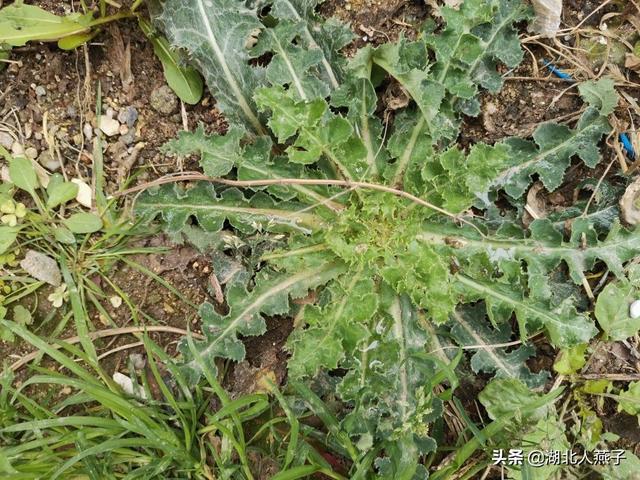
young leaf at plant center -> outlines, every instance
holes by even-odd
[[[612,341],[622,341],[634,335],[640,331],[640,318],[632,318],[630,314],[630,305],[640,297],[640,266],[636,265],[632,265],[629,269],[627,278],[622,278],[615,282],[608,284],[598,296],[595,308],[595,316],[600,326]]]
[[[103,227],[103,223],[100,217],[96,214],[85,212],[81,212],[79,213],[75,213],[63,220],[64,225],[72,232],[78,234],[85,234],[97,232]]]
[[[27,5],[19,2],[0,8],[0,43],[5,43],[14,46],[23,46],[29,41],[55,41],[65,37],[85,32],[89,29],[93,20],[91,13],[85,15],[77,13],[70,14],[66,16],[58,16],[34,5]]]
[[[203,92],[203,81],[201,76],[193,67],[181,65],[181,60],[178,54],[173,50],[166,39],[157,33],[149,23],[141,17],[138,17],[138,23],[142,31],[152,44],[156,57],[161,61],[165,78],[169,86],[183,102],[193,105],[198,103],[202,96]]]

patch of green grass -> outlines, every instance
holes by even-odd
[[[67,343],[58,350],[15,322],[2,321],[3,326],[49,357],[60,369],[34,367],[32,375],[18,386],[14,385],[13,373],[6,369],[1,378],[0,411],[0,470],[3,479],[83,478],[98,479],[126,478],[131,479],[174,479],[254,478],[257,458],[268,455],[280,462],[276,479],[298,479],[319,471],[332,478],[342,479],[306,439],[320,438],[322,434],[302,425],[296,418],[299,413],[274,386],[269,387],[277,400],[276,405],[265,392],[230,398],[207,365],[203,364],[204,380],[192,390],[181,371],[159,346],[145,336],[144,340],[147,357],[145,373],[138,371],[130,363],[129,370],[137,396],[127,394],[92,360],[91,355]],[[31,398],[29,392],[33,390],[51,392],[44,400]]]

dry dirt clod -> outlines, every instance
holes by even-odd
[[[174,112],[179,104],[176,96],[168,85],[164,85],[158,88],[157,88],[151,93],[150,102],[153,109],[162,114],[168,115]]]
[[[61,284],[61,273],[56,261],[50,257],[35,250],[27,250],[25,257],[20,263],[20,266],[31,276],[36,279],[57,287]]]

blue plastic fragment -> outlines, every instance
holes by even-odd
[[[619,139],[625,151],[630,159],[635,160],[636,156],[634,148],[627,134],[625,133],[620,133],[619,135]]]
[[[571,75],[559,69],[549,61],[545,61],[544,66],[548,68],[550,72],[559,78],[572,82],[575,81],[571,76]]]

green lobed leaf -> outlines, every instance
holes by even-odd
[[[620,392],[617,399],[618,401],[618,411],[623,411],[630,415],[636,415],[640,414],[640,382],[634,381],[629,383],[627,389]]]
[[[336,90],[331,94],[331,106],[348,108],[347,119],[361,140],[366,150],[366,156],[367,170],[356,179],[360,180],[376,178],[385,167],[387,158],[386,151],[382,146],[383,127],[382,122],[375,115],[377,104],[377,97],[373,85],[370,80],[370,72],[364,76],[358,76],[355,72],[356,68],[351,68],[349,72],[352,76]]]
[[[201,372],[199,360],[191,358],[196,354],[203,360],[214,368],[214,360],[219,357],[240,361],[244,359],[245,351],[243,343],[238,339],[238,335],[247,336],[261,335],[265,332],[266,326],[263,315],[284,315],[290,312],[290,298],[299,298],[307,294],[309,290],[323,284],[344,272],[344,265],[337,263],[322,263],[294,274],[282,274],[264,269],[257,275],[254,288],[248,292],[243,285],[234,284],[227,293],[226,300],[230,307],[228,315],[220,315],[211,303],[204,303],[199,310],[202,321],[202,332],[207,337],[205,341],[195,343],[197,354],[186,347],[184,341],[181,347],[185,360],[182,368],[192,381],[196,381]]]
[[[525,339],[530,329],[544,328],[547,332],[550,340],[553,345],[561,347],[568,347],[587,342],[598,332],[588,315],[577,312],[571,299],[567,299],[557,307],[552,308],[548,303],[528,297],[516,288],[495,282],[479,281],[463,275],[459,275],[455,278],[459,283],[461,295],[469,302],[481,299],[485,300],[490,317],[496,324],[498,319],[503,321],[514,313],[519,324],[521,337]]]
[[[286,149],[290,162],[308,165],[317,162],[322,158],[327,158],[334,170],[336,176],[347,179],[360,178],[368,171],[366,150],[360,139],[354,134],[353,128],[347,120],[339,115],[331,113],[326,102],[320,99],[309,102],[298,102],[280,86],[259,89],[254,97],[261,111],[271,110],[269,125],[281,143],[296,135],[295,141]]]
[[[383,317],[376,321],[376,328],[372,330],[366,344],[357,350],[350,363],[351,368],[340,384],[338,391],[342,398],[354,404],[354,410],[343,420],[343,425],[350,434],[361,436],[372,435],[377,439],[384,442],[389,451],[389,459],[382,458],[375,462],[387,464],[393,473],[390,478],[411,478],[417,470],[417,455],[427,453],[435,448],[435,442],[429,435],[429,423],[442,414],[442,403],[433,393],[431,381],[436,366],[424,352],[429,336],[420,324],[420,314],[407,296],[398,297],[387,287],[382,293]]]
[[[534,142],[513,137],[502,142],[509,147],[511,163],[506,165],[493,179],[492,184],[493,188],[503,188],[511,197],[518,198],[523,194],[531,182],[532,175],[537,174],[547,190],[551,192],[558,188],[563,182],[564,174],[570,163],[571,158],[577,154],[589,168],[594,168],[599,162],[601,158],[598,146],[600,139],[611,130],[609,123],[594,107],[589,107],[581,117],[575,129],[551,122],[538,126],[533,134]]]
[[[596,81],[589,81],[583,82],[577,87],[582,98],[592,106],[598,109],[601,115],[607,116],[614,111],[618,103],[619,97],[615,90],[615,82],[613,78],[609,77],[603,77]]]
[[[193,216],[202,228],[210,232],[218,232],[227,220],[241,232],[247,234],[262,230],[310,232],[321,225],[321,219],[315,215],[307,212],[299,212],[303,207],[299,204],[288,202],[278,203],[266,194],[259,192],[247,199],[239,189],[231,188],[217,192],[212,185],[204,181],[188,189],[182,189],[176,185],[165,185],[154,191],[150,190],[143,193],[139,198],[136,205],[138,214],[144,222],[148,222],[160,215],[164,221],[168,232],[179,232]]]
[[[220,177],[229,173],[233,167],[237,165],[242,157],[243,150],[240,143],[244,135],[242,128],[233,127],[224,135],[207,135],[202,124],[194,131],[180,131],[178,137],[164,144],[162,148],[164,152],[182,157],[198,153],[200,157],[200,163],[205,174],[211,177]]]
[[[501,74],[495,70],[499,61],[509,68],[514,68],[523,60],[524,52],[519,43],[517,30],[514,28],[514,24],[532,17],[531,7],[519,0],[495,0],[491,2],[494,9],[493,17],[490,21],[477,26],[472,29],[472,33],[481,39],[482,55],[476,57],[469,65],[471,71],[475,81],[491,92],[496,92],[501,88],[503,81]],[[470,3],[479,4],[478,0]]]
[[[589,344],[579,344],[574,347],[562,350],[559,357],[554,363],[554,370],[562,375],[569,375],[577,373],[586,363],[585,355],[588,345]]]
[[[368,336],[368,322],[378,309],[378,302],[373,280],[363,271],[349,278],[342,278],[332,283],[328,288],[330,299],[324,308],[316,306],[305,306],[302,318],[303,323],[291,335],[288,342],[288,348],[292,353],[288,366],[289,375],[296,379],[305,376],[313,376],[322,368],[330,370],[338,367]]]
[[[268,53],[274,53],[266,68],[266,80],[272,85],[289,85],[289,90],[295,98],[306,101],[327,96],[330,89],[329,85],[323,81],[315,74],[324,58],[323,52],[319,48],[309,49],[300,45],[297,41],[304,36],[304,24],[283,20],[273,28],[265,29],[259,37],[257,43],[250,52],[252,56],[259,57]]]
[[[510,343],[511,337],[511,327],[506,323],[502,324],[497,328],[493,328],[486,322],[486,309],[483,305],[479,304],[474,306],[459,307],[451,316],[451,332],[457,343],[461,346],[473,346],[475,352],[471,358],[471,366],[474,372],[494,373],[496,378],[515,378],[520,380],[530,387],[536,387],[545,383],[548,378],[548,373],[543,371],[534,375],[525,363],[535,353],[535,349],[530,345],[524,345],[509,351],[500,344]]]
[[[264,71],[249,65],[250,56],[247,42],[259,34],[263,27],[257,16],[256,11],[231,0],[195,0],[187,2],[180,0],[167,0],[162,5],[162,12],[155,20],[161,25],[171,45],[187,50],[203,76],[220,109],[230,122],[244,124],[256,133],[263,134],[265,131],[252,99],[253,91],[263,83]]]
[[[318,0],[273,0],[269,2],[272,6],[271,14],[280,19],[295,23],[301,33],[298,40],[303,49],[313,52],[321,51],[321,60],[317,67],[321,78],[333,89],[337,88],[343,76],[342,67],[342,57],[337,53],[352,40],[353,34],[349,28],[335,19],[323,19],[316,14],[316,9],[318,5]]]

